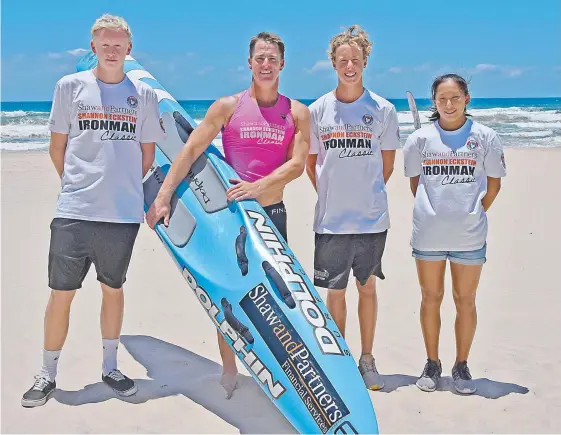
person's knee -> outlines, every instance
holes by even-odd
[[[328,300],[331,304],[344,304],[345,302],[346,293],[346,289],[329,289],[328,292],[327,296]]]
[[[454,301],[458,312],[473,312],[475,309],[475,295],[458,292],[454,291]]]
[[[444,288],[438,288],[422,287],[422,303],[426,305],[436,305],[440,306],[443,300],[444,294]]]
[[[357,287],[359,295],[359,297],[364,297],[371,298],[376,296],[376,285],[375,277],[371,275],[364,284],[361,284],[357,279]]]
[[[108,284],[101,283],[102,293],[103,293],[103,297],[119,297],[123,295],[123,291],[122,287],[118,287],[118,288],[107,285]]]
[[[62,290],[52,290],[50,298],[50,305],[59,308],[70,307],[76,292],[75,290],[70,291]]]

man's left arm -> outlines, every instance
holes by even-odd
[[[160,115],[157,96],[154,90],[150,89],[145,96],[146,100],[142,126],[141,127],[139,140],[141,144],[142,160],[142,173],[144,177],[153,164],[155,156],[155,143],[165,139],[165,134],[164,129],[160,121]]]
[[[142,176],[144,177],[153,164],[155,156],[155,142],[150,142],[148,143],[141,143],[142,163]]]
[[[292,100],[292,108],[291,112],[295,123],[295,133],[294,138],[288,149],[287,161],[282,165],[267,176],[252,183],[243,181],[239,182],[228,190],[228,200],[244,200],[258,197],[265,193],[282,189],[287,184],[300,176],[304,172],[310,145],[309,132],[310,113],[308,107],[298,101]]]
[[[384,183],[387,184],[390,177],[393,172],[394,168],[395,156],[396,150],[382,150],[383,169],[383,173]]]
[[[399,123],[397,113],[395,107],[393,105],[387,112],[384,122],[384,130],[380,136],[381,146],[380,144],[383,166],[383,176],[385,184],[387,184],[391,175],[392,175],[394,169],[395,155],[396,149],[398,149],[400,145]]]

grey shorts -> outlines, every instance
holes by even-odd
[[[126,275],[130,261],[134,244],[141,224],[133,223],[119,223],[97,222],[63,218],[54,218],[51,224],[51,235],[48,266],[49,287],[56,290],[75,290],[81,288],[82,283],[88,272],[92,263],[95,267],[98,281],[112,288],[121,288],[126,279]]]
[[[347,287],[351,268],[356,279],[364,286],[372,274],[381,279],[385,279],[382,270],[381,262],[386,242],[387,230],[380,233],[356,234],[315,234],[314,275],[314,285],[330,289],[343,289]]]

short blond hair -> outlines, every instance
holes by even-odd
[[[334,36],[330,41],[329,48],[327,52],[332,62],[335,62],[335,55],[337,48],[345,44],[358,46],[361,50],[366,61],[371,52],[373,44],[369,39],[368,34],[358,25],[352,25],[345,31]]]
[[[121,30],[127,33],[130,42],[132,39],[132,33],[128,24],[122,17],[108,14],[104,14],[96,20],[92,27],[91,34],[93,39],[95,32],[102,29]]]

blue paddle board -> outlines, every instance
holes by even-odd
[[[295,256],[260,205],[254,200],[228,202],[226,196],[230,178],[240,178],[212,143],[194,164],[185,180],[179,185],[172,200],[172,211],[168,228],[157,223],[155,231],[187,282],[187,286],[253,378],[299,433],[333,433],[337,434],[378,433],[377,421],[370,397],[351,354],[320,296]],[[125,72],[131,81],[144,81],[153,88],[158,96],[161,124],[166,133],[166,139],[157,144],[154,164],[143,183],[146,212],[155,198],[172,163],[197,124],[154,77],[129,55],[125,63]],[[79,71],[95,68],[97,57],[90,52],[78,64]]]

